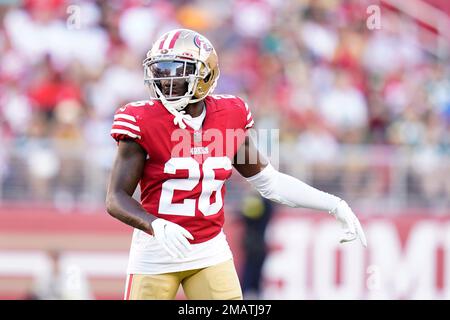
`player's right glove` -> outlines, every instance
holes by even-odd
[[[340,200],[336,208],[330,211],[330,214],[336,218],[339,222],[344,230],[344,235],[340,241],[342,243],[352,241],[358,238],[363,246],[367,248],[367,243],[365,235],[360,223],[358,219],[349,206],[344,200]]]
[[[172,222],[168,221],[164,219],[159,218],[154,220],[151,224],[153,229],[153,233],[155,238],[172,257],[177,258],[177,257],[182,258],[186,257],[188,253],[191,248],[191,246],[187,238],[193,240],[193,236],[184,228]]]

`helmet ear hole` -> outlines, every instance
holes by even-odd
[[[214,71],[210,72],[204,79],[204,82],[207,83],[210,79],[212,75],[212,72]]]

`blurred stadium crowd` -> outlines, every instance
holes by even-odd
[[[280,0],[186,1],[139,0],[105,1],[24,0],[20,1],[0,1],[0,177],[0,199],[7,201],[23,200],[51,202],[58,206],[102,204],[107,175],[116,147],[109,134],[113,114],[117,108],[131,101],[149,98],[143,83],[142,59],[157,36],[175,27],[191,28],[205,34],[213,43],[218,53],[221,73],[216,93],[236,94],[248,100],[258,127],[280,129],[280,163],[282,171],[290,172],[320,188],[340,195],[363,206],[383,199],[383,206],[422,206],[439,209],[448,206],[450,195],[450,71],[448,51],[432,52],[425,47],[419,36],[420,24],[399,12],[381,7],[381,28],[369,30],[366,24],[368,16],[366,9],[374,1],[284,1]]]

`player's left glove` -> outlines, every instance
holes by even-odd
[[[360,223],[358,219],[349,206],[344,200],[340,200],[336,208],[329,212],[339,221],[341,225],[344,230],[344,235],[340,241],[342,243],[352,241],[358,238],[361,242],[364,247],[367,247],[367,243],[365,235]]]

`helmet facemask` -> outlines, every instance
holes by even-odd
[[[160,100],[167,109],[173,109],[177,111],[181,111],[190,103],[196,102],[194,96],[200,79],[205,79],[209,73],[209,68],[203,62],[185,59],[163,58],[157,59],[148,59],[144,60],[144,81],[148,88],[152,99]]]

